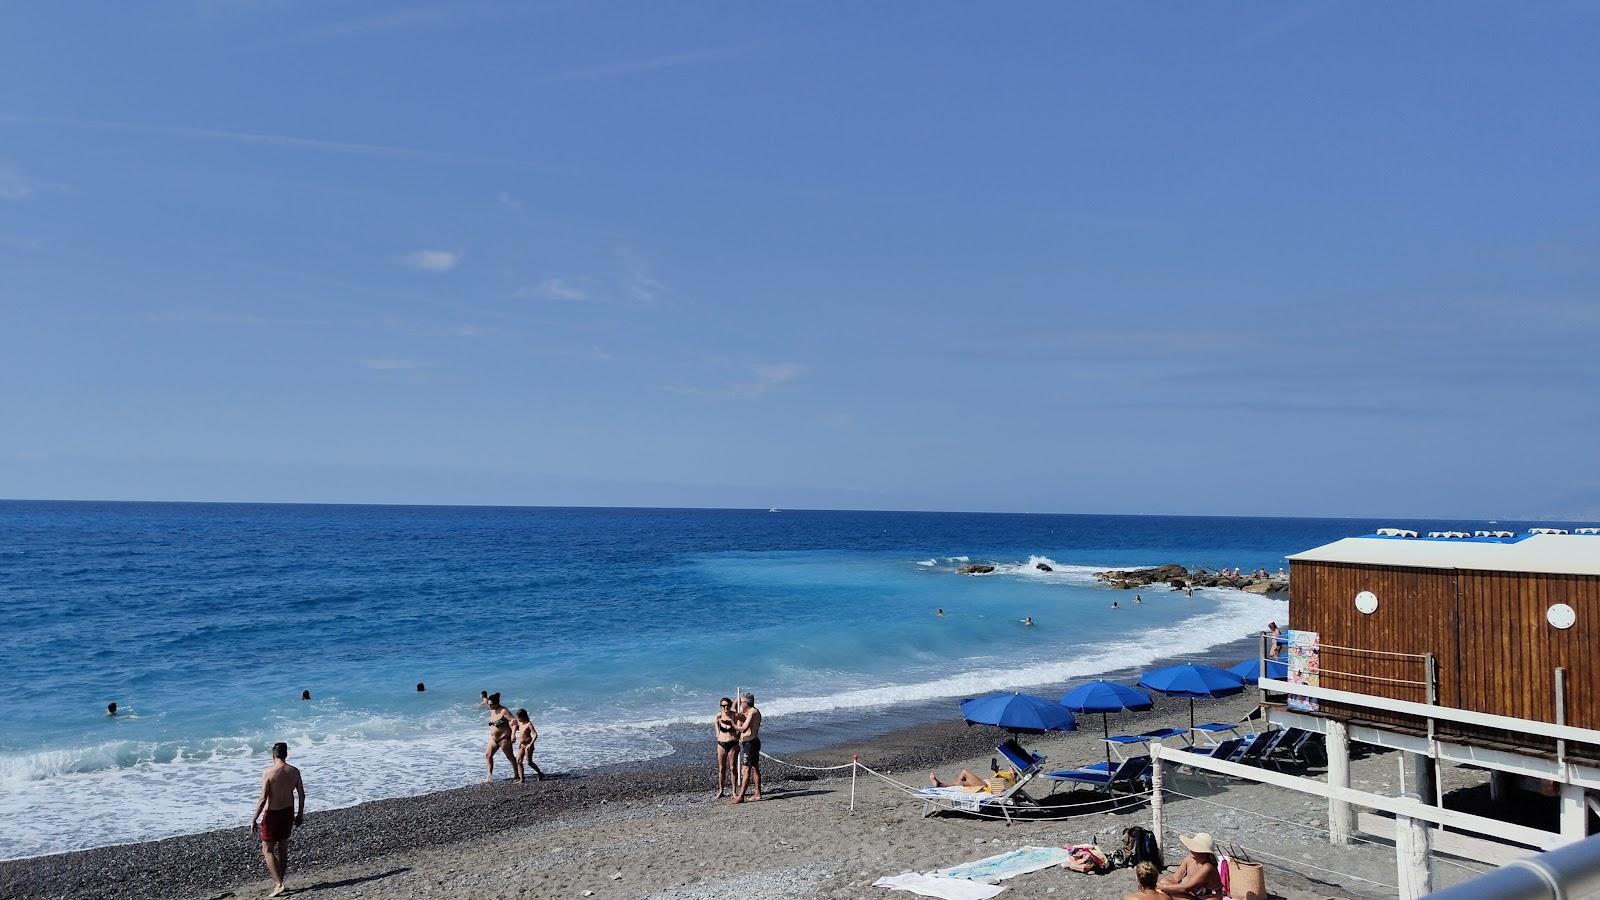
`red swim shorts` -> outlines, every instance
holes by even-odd
[[[287,807],[280,809],[268,809],[260,822],[260,841],[269,842],[288,840],[294,827],[294,811],[292,807]]]

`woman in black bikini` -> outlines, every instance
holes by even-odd
[[[502,751],[511,765],[515,776],[520,780],[520,774],[513,748],[514,717],[510,710],[501,705],[499,692],[488,695],[487,699],[489,703],[489,738],[485,753],[487,772],[487,780],[492,780],[495,754]]]
[[[723,798],[725,786],[731,791],[737,787],[738,733],[732,709],[732,699],[723,696],[720,701],[720,711],[714,721],[714,735],[717,745],[717,798]]]

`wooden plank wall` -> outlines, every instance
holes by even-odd
[[[1425,569],[1334,563],[1291,562],[1290,627],[1321,633],[1323,686],[1399,699],[1426,701],[1425,691],[1417,686],[1349,677],[1339,672],[1421,682],[1425,668],[1419,660],[1350,653],[1327,645],[1402,653],[1435,653],[1439,672],[1439,702],[1446,706],[1554,722],[1553,669],[1567,668],[1568,724],[1600,729],[1600,577]],[[1525,735],[1449,725],[1449,731],[1468,737],[1521,746],[1541,746]],[[1328,704],[1327,713],[1418,729],[1418,720],[1364,709],[1342,709]],[[1559,601],[1570,604],[1577,612],[1577,625],[1565,631],[1553,628],[1544,620],[1548,606]],[[1379,599],[1378,611],[1367,616],[1354,608],[1354,596],[1362,590],[1372,591]]]

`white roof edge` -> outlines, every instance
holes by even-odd
[[[1600,536],[1536,534],[1512,542],[1395,538],[1367,536],[1346,538],[1289,556],[1290,561],[1346,563],[1424,568],[1504,571],[1549,574],[1600,575]]]

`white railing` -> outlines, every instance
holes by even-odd
[[[1532,857],[1515,861],[1497,870],[1430,895],[1435,900],[1565,900],[1600,896],[1600,835]]]

